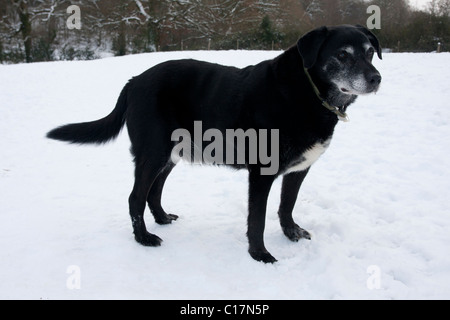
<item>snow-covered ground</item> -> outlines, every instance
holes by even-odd
[[[313,235],[312,241],[291,242],[282,234],[277,215],[281,180],[276,181],[269,200],[265,237],[267,249],[280,261],[272,266],[256,262],[247,254],[246,224],[247,206],[247,173],[223,168],[178,165],[168,180],[162,199],[167,211],[179,215],[179,220],[168,226],[156,225],[148,211],[146,217],[149,230],[165,240],[160,248],[144,248],[134,241],[128,211],[128,196],[133,184],[133,168],[126,129],[116,142],[102,147],[68,145],[43,138],[48,130],[65,123],[93,120],[104,116],[112,110],[121,89],[129,78],[162,61],[187,57],[241,67],[274,57],[280,52],[229,51],[225,52],[189,52],[155,53],[83,62],[61,62],[0,66],[0,298],[63,299],[117,298],[172,299],[450,299],[450,108],[450,54],[386,54],[383,61],[374,60],[383,77],[382,87],[377,95],[362,97],[349,109],[350,123],[339,123],[330,148],[313,167],[304,184],[294,211],[297,221]]]

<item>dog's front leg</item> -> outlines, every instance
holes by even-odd
[[[280,207],[278,212],[282,229],[284,233],[289,239],[293,241],[297,241],[303,238],[310,240],[311,238],[310,234],[305,230],[301,228],[295,223],[293,219],[292,214],[297,198],[300,187],[306,176],[309,170],[310,169],[300,172],[296,172],[283,176]]]
[[[277,261],[266,249],[264,245],[264,233],[266,212],[267,200],[269,193],[275,177],[269,175],[265,176],[260,174],[259,170],[254,171],[250,171],[249,178],[249,199],[248,208],[249,212],[248,219],[248,229],[247,234],[249,242],[249,253],[255,260],[264,262],[265,263],[273,263]]]

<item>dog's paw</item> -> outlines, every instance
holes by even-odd
[[[160,246],[163,240],[157,236],[148,232],[143,233],[145,234],[139,235],[135,234],[135,240],[139,243],[145,246],[150,246],[155,247]]]
[[[311,240],[311,236],[309,232],[301,228],[296,224],[291,227],[282,227],[283,231],[287,238],[294,242],[298,242],[300,239],[304,239]]]
[[[155,222],[160,225],[164,225],[171,224],[173,220],[174,221],[178,219],[178,216],[173,214],[167,214],[161,217],[155,218]]]
[[[278,261],[267,251],[249,251],[250,254],[252,258],[258,261],[266,263],[274,263]]]

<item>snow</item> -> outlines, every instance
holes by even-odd
[[[450,299],[450,211],[448,203],[450,186],[449,157],[450,115],[449,102],[450,54],[385,54],[384,60],[374,62],[384,78],[378,95],[361,97],[348,109],[351,122],[339,124],[330,147],[312,168],[302,188],[294,213],[297,222],[312,234],[312,240],[292,243],[282,234],[277,215],[281,180],[276,181],[269,198],[265,238],[267,249],[280,261],[272,266],[253,261],[247,252],[246,225],[247,172],[221,168],[181,164],[174,169],[163,194],[163,203],[167,211],[181,217],[170,226],[156,226],[147,208],[146,217],[148,229],[165,240],[160,248],[143,248],[133,240],[127,200],[133,184],[133,164],[128,150],[130,144],[125,130],[116,141],[102,147],[70,145],[46,139],[45,132],[61,124],[99,119],[111,111],[123,86],[129,78],[162,61],[183,58],[192,58],[241,67],[274,57],[281,52],[244,51],[154,53],[90,61],[39,63],[23,65],[0,65],[0,96],[2,115],[0,132],[0,299],[350,299]]]

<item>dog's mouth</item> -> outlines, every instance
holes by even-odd
[[[379,86],[377,86],[373,88],[367,88],[364,90],[348,89],[343,87],[339,88],[341,92],[347,95],[366,95],[370,94],[375,93],[379,90]]]
[[[346,95],[358,95],[362,94],[357,91],[358,90],[349,89],[342,87],[338,89],[342,92],[340,93],[342,93]]]

